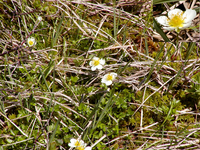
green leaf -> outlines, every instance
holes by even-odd
[[[75,83],[78,81],[79,77],[77,76],[73,77],[72,75],[71,77],[71,81]]]
[[[156,4],[168,3],[173,2],[179,2],[176,0],[153,0],[153,4],[155,5]],[[178,1],[182,1],[184,0],[180,0]]]
[[[49,144],[50,143],[52,143],[55,136],[57,129],[58,131],[60,121],[60,117],[57,121],[55,128],[50,138]]]
[[[56,29],[55,33],[56,34],[52,36],[52,43],[51,44],[53,48],[56,44],[56,40],[57,41],[61,33],[64,28],[63,29],[62,23],[64,19],[64,15],[62,13],[62,17],[57,28],[57,26],[55,26],[55,31]]]

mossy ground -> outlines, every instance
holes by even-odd
[[[0,2],[1,13],[0,56],[0,145],[0,149],[69,149],[68,144],[71,138],[80,138],[95,149],[150,149],[199,148],[199,119],[200,95],[199,48],[197,43],[181,43],[177,45],[170,43],[156,43],[152,41],[152,15],[149,13],[152,9],[150,1],[137,1],[133,3],[119,1],[83,1],[42,1],[38,0],[28,1],[14,1]],[[95,56],[106,59],[106,64],[102,70],[92,71],[89,62]],[[117,78],[109,88],[100,83],[102,76],[110,71],[118,74]],[[28,47],[26,40],[29,36],[36,38],[37,44],[33,47]],[[43,17],[41,22],[37,21],[38,16]]]

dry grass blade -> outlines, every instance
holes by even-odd
[[[200,47],[198,43],[185,43],[180,41],[164,43],[160,42],[153,42],[154,33],[159,38],[153,28],[153,19],[151,14],[153,7],[150,0],[136,0],[102,1],[83,0],[62,1],[50,0],[44,1],[37,0],[33,1],[12,1],[0,2],[0,25],[2,29],[0,33],[0,126],[1,132],[0,149],[72,149],[80,142],[77,148],[84,149],[86,145],[94,149],[173,149],[199,149],[199,126],[200,68],[199,53]],[[197,10],[200,3],[196,0],[189,3],[183,2],[162,5],[170,9],[179,5]],[[189,39],[198,40],[198,30],[194,37],[190,29],[185,37],[179,36],[181,40]],[[28,37],[33,37],[37,43],[31,46],[27,41]],[[176,36],[175,32],[166,33],[166,39]],[[198,27],[198,15],[193,22]],[[158,15],[159,11],[153,14]],[[161,3],[157,0],[156,3]]]

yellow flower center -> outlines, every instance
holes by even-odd
[[[77,147],[81,146],[80,142],[77,140],[75,143],[76,148]]]
[[[29,45],[33,46],[32,45],[35,43],[33,41],[29,41]]]
[[[100,60],[99,59],[97,60],[93,60],[93,62],[94,66],[98,66],[100,64]]]
[[[180,28],[178,27],[183,27],[184,19],[186,18],[183,18],[183,13],[176,13],[178,14],[173,14],[171,18],[172,19],[168,19],[168,23],[171,27],[175,27]]]
[[[83,150],[86,149],[82,146],[80,146],[75,149],[79,150]]]
[[[109,80],[113,80],[113,76],[110,74],[108,74],[106,79],[109,81]]]

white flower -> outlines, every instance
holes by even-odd
[[[70,143],[68,145],[73,148],[76,148],[76,150],[92,150],[92,148],[88,146],[86,148],[87,143],[86,145],[83,140],[76,139],[72,138],[74,139],[70,139]]]
[[[36,41],[34,37],[29,37],[27,40],[27,42],[29,46],[30,47],[34,46],[36,43]]]
[[[42,21],[42,17],[40,16],[38,16],[37,20],[40,21]]]
[[[101,81],[101,82],[106,84],[107,86],[111,85],[113,80],[117,77],[117,74],[115,73],[109,73],[105,75],[104,75]]]
[[[196,11],[191,9],[187,9],[184,13],[182,10],[175,8],[177,9],[170,10],[168,13],[168,17],[164,16],[161,16],[156,18],[157,22],[164,26],[163,28],[170,31],[170,30],[174,30],[174,28],[176,32],[178,32],[182,29],[188,28],[192,24],[192,20],[196,17]]]
[[[85,144],[83,140],[76,139],[72,138],[74,139],[70,139],[70,143],[68,145],[71,147],[75,147],[84,146]]]
[[[92,150],[92,148],[88,146],[87,147],[86,146],[84,150]]]
[[[104,59],[100,59],[97,57],[93,57],[93,58],[89,63],[90,67],[91,65],[91,70],[94,71],[97,69],[102,69],[104,64],[105,64],[105,60]]]

